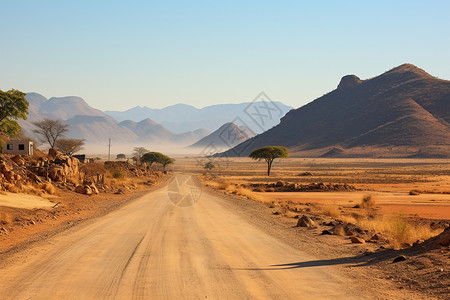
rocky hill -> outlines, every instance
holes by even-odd
[[[218,151],[222,151],[229,148],[233,147],[254,136],[255,135],[248,127],[244,126],[239,126],[231,122],[224,124],[218,129],[212,133],[204,137],[197,142],[190,146],[190,148],[199,148],[203,149],[209,147]]]
[[[235,104],[224,104],[212,105],[201,108],[197,108],[193,106],[184,104],[178,104],[159,109],[153,109],[145,106],[143,107],[138,106],[125,111],[105,111],[105,113],[120,122],[126,120],[131,120],[137,122],[148,118],[164,126],[171,131],[175,133],[182,133],[188,131],[192,131],[201,128],[211,131],[215,130],[224,124],[239,119],[239,122],[248,126],[255,132],[261,132],[260,126],[253,126],[254,122],[249,114],[254,106],[265,104],[260,101]],[[293,107],[287,106],[280,102],[270,102],[275,105],[277,110],[273,118],[265,118],[264,130],[279,124],[279,119],[287,113]]]
[[[70,125],[67,137],[74,138],[85,139],[87,146],[101,145],[105,145],[110,137],[116,146],[123,145],[128,147],[139,144],[146,143],[149,147],[155,145],[168,145],[187,146],[209,134],[209,131],[202,129],[176,134],[172,132],[163,126],[149,119],[146,119],[140,122],[126,121],[120,123],[111,117],[105,114],[101,111],[91,107],[81,97],[55,97],[48,99],[41,95],[36,93],[27,93],[26,97],[30,104],[29,109],[28,120],[18,120],[26,135],[35,138],[33,131],[34,127],[32,123],[47,118],[61,120]]]
[[[294,156],[327,157],[449,157],[450,150],[450,81],[441,80],[410,64],[404,64],[371,79],[363,80],[354,75],[344,76],[336,89],[302,107],[288,112],[279,125],[255,137],[244,142],[224,154],[232,156],[247,156],[253,149],[267,145],[280,145],[288,147]]]

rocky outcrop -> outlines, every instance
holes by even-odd
[[[347,88],[350,88],[360,84],[362,81],[360,78],[354,75],[345,75],[341,80],[337,88],[339,90]]]

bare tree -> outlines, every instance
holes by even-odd
[[[69,125],[62,122],[58,120],[44,119],[43,121],[37,122],[32,123],[38,128],[32,131],[40,136],[42,142],[47,142],[51,148],[54,148],[56,143],[59,138],[63,137],[68,130]]]
[[[58,139],[55,145],[56,149],[63,153],[65,155],[71,156],[82,149],[85,143],[86,142],[82,139]]]
[[[134,147],[132,156],[136,156],[140,159],[145,153],[147,153],[151,151],[149,150],[144,147]]]

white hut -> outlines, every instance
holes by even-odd
[[[20,154],[29,155],[33,155],[33,152],[34,146],[32,141],[16,140],[9,140],[11,141],[6,141],[6,145],[3,148],[3,153],[6,154],[18,155]]]

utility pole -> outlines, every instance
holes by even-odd
[[[111,145],[111,138],[109,138],[108,149],[108,161],[110,161],[110,157]]]

